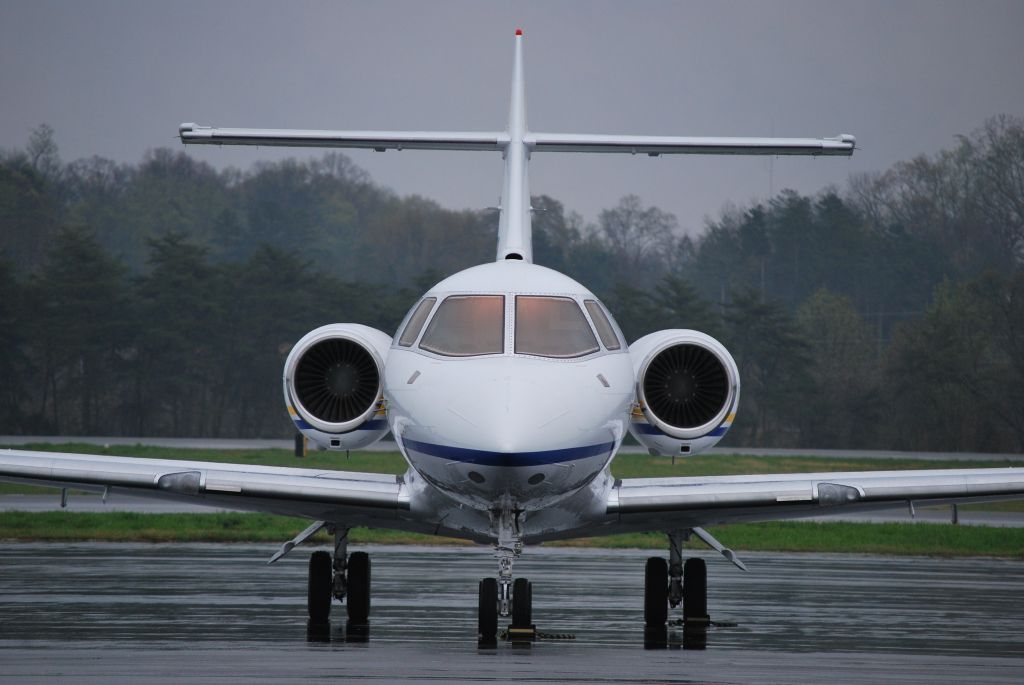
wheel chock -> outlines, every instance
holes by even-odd
[[[523,627],[518,627],[510,625],[506,632],[506,639],[512,642],[535,641],[537,637],[537,633],[535,625]]]

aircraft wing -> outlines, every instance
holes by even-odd
[[[807,517],[842,511],[869,511],[908,502],[922,505],[979,502],[1024,497],[1024,468],[998,468],[994,469],[918,470],[758,475],[706,477],[623,479],[610,490],[607,513],[618,518],[618,525],[629,530],[663,530],[736,522],[750,522]]]
[[[322,521],[396,528],[400,513],[409,507],[403,480],[398,476],[340,471],[195,461],[187,461],[12,450],[0,450],[0,481],[91,491],[105,491],[167,499],[217,507],[304,517]]]
[[[389,149],[458,150],[471,150],[494,151],[501,150],[509,141],[509,135],[504,132],[429,132],[407,131],[362,131],[231,128],[222,128],[202,126],[192,123],[184,123],[179,126],[179,138],[185,144],[270,146],[291,147],[317,147],[364,148],[382,151]]]
[[[744,137],[698,137],[537,133],[527,135],[526,142],[533,151],[645,154],[652,156],[664,154],[731,154],[754,155],[832,155],[851,156],[856,146],[855,136],[846,134],[831,138],[766,138]]]

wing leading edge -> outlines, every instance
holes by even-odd
[[[840,511],[868,511],[907,502],[937,504],[1024,498],[1024,468],[998,468],[994,469],[916,470],[728,476],[724,477],[630,479],[619,480],[610,492],[606,511],[631,529],[665,530],[674,526],[681,528],[742,521],[765,521],[813,516]]]

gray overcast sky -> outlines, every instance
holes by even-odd
[[[852,159],[779,158],[773,162],[774,187],[814,192],[829,184],[843,185],[850,173],[883,170],[899,160],[947,147],[997,113],[1024,114],[1024,1],[1011,1],[701,2],[194,2],[0,0],[0,148],[23,147],[32,128],[45,121],[54,127],[64,160],[96,155],[136,163],[149,148],[177,145],[176,128],[183,120],[218,126],[367,129],[501,130],[506,123],[514,28],[523,27],[530,128],[537,131],[695,135],[857,136],[861,148]],[[647,157],[548,154],[535,156],[531,165],[532,192],[553,195],[590,221],[628,192],[677,215],[684,229],[698,229],[728,202],[743,204],[769,195],[769,161],[763,158]],[[479,208],[496,204],[502,167],[497,154],[473,153],[349,151],[350,156],[379,182],[403,194],[419,193],[452,208]],[[253,161],[314,152],[196,147],[187,152],[218,167],[248,167]]]

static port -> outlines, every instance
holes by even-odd
[[[468,475],[469,479],[475,483],[480,484],[485,482],[485,477],[481,474],[475,471],[469,471],[467,475]]]
[[[541,483],[545,480],[545,475],[542,473],[537,473],[532,475],[528,480],[529,485],[537,485]]]

